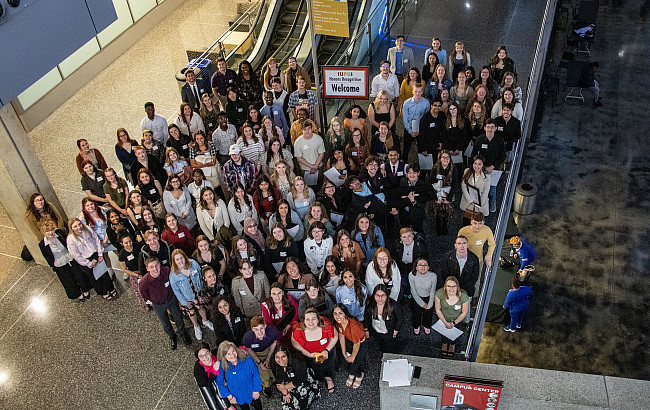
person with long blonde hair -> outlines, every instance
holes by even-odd
[[[451,53],[448,60],[448,71],[451,75],[451,78],[457,78],[458,72],[462,71],[466,71],[468,66],[471,66],[471,56],[465,49],[464,43],[460,41],[455,43],[454,49]]]
[[[220,370],[217,376],[217,382],[218,390],[222,396],[229,402],[231,409],[236,405],[243,410],[262,410],[262,405],[260,399],[260,393],[263,389],[258,369],[252,358],[230,341],[224,341],[218,346],[217,357],[220,363]]]

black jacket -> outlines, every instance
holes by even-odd
[[[389,298],[387,298],[387,303],[392,303],[393,313],[392,317],[385,319],[385,323],[388,334],[392,335],[395,330],[399,331],[403,322],[403,315],[400,304],[396,302]],[[364,326],[367,330],[372,328],[372,315],[370,310],[367,306],[364,316]]]
[[[239,347],[242,343],[242,339],[246,331],[246,328],[243,314],[235,306],[231,305],[230,310],[232,329],[221,313],[219,313],[217,307],[213,305],[213,313],[212,322],[213,322],[217,345],[226,340],[234,343]]]
[[[193,110],[198,113],[200,106],[201,100],[197,101],[192,92],[188,83],[186,82],[181,88],[181,97],[182,101],[188,103]],[[209,85],[207,81],[203,81],[202,79],[196,79],[195,84],[196,84],[199,98],[200,99],[202,94],[206,93],[210,95],[212,94],[212,90]]]
[[[147,162],[149,171],[153,174],[154,178],[156,178],[163,188],[166,184],[168,176],[162,165],[158,159],[152,155],[147,154]],[[137,176],[139,169],[145,168],[137,159],[131,164],[130,169],[132,181],[138,181]]]
[[[157,252],[152,251],[149,245],[144,245],[140,253],[138,262],[140,274],[143,276],[147,273],[147,269],[145,263],[146,259],[150,257],[157,257],[162,267],[163,266],[170,267],[171,265],[171,254],[173,250],[173,246],[169,245],[164,241],[159,239],[159,251]]]
[[[55,259],[52,251],[49,245],[45,245],[44,238],[39,243],[39,247],[42,253],[42,254],[49,266],[55,269],[54,265]],[[55,233],[56,237],[67,250],[67,237],[64,231],[60,230],[61,229],[56,229]],[[73,263],[77,263],[74,261],[73,259]]]
[[[472,153],[472,158],[480,154],[485,158],[484,165],[486,167],[493,166],[497,169],[499,169],[505,160],[506,156],[505,142],[503,138],[495,133],[495,134],[491,141],[488,138],[485,134],[478,137],[475,142]]]
[[[442,288],[447,277],[454,276],[458,279],[461,289],[465,291],[469,297],[473,297],[474,293],[475,285],[479,277],[479,261],[477,256],[469,250],[468,252],[468,256],[462,272],[460,272],[460,267],[456,257],[456,250],[451,250],[446,254],[444,259],[442,275],[438,278],[437,287]]]
[[[423,236],[419,233],[415,233],[413,248],[413,262],[419,258],[428,258],[428,249]],[[396,249],[395,260],[402,276],[408,275],[411,271],[402,260],[402,256],[404,251],[404,246],[401,240],[397,240]]]
[[[439,147],[443,141],[442,137],[446,121],[446,117],[443,112],[439,112],[436,118],[433,117],[430,111],[423,115],[423,116],[420,120],[420,131],[417,138],[418,150],[418,154],[427,151],[428,155],[435,155]]]

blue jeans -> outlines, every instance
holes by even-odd
[[[490,186],[489,194],[489,198],[491,202],[492,203],[496,203],[496,186]]]
[[[518,325],[520,327],[527,309],[523,310],[510,310],[510,313],[511,319],[509,327],[514,330]]]

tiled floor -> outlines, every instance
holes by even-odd
[[[5,235],[0,243],[0,375],[6,374],[6,382],[0,385],[0,403],[7,408],[152,408],[179,409],[202,408],[202,402],[194,383],[191,371],[194,359],[189,350],[181,347],[176,351],[170,351],[155,315],[137,309],[133,295],[120,278],[115,280],[121,297],[109,303],[95,296],[84,304],[76,304],[66,300],[63,290],[50,269],[23,262],[16,257],[20,250],[12,239],[10,225],[0,212],[0,233]],[[173,115],[179,102],[178,88],[171,76],[186,62],[185,49],[202,49],[209,44],[226,28],[228,17],[221,10],[234,10],[226,0],[188,0],[174,13],[75,95],[29,135],[67,212],[76,215],[82,196],[74,160],[76,153],[75,140],[82,135],[102,151],[111,167],[119,164],[113,153],[116,128],[124,126],[137,138],[144,101],[151,100],[156,103],[158,113],[168,118]],[[501,43],[509,44],[523,77],[530,67],[542,10],[541,4],[521,4],[491,1],[474,4],[469,10],[460,2],[451,2],[438,10],[425,7],[407,34],[410,42],[428,46],[432,35],[440,35],[449,50],[454,40],[463,39],[471,51],[475,67],[480,67]],[[378,394],[379,352],[373,348],[369,364],[368,376],[361,389],[354,391],[343,386],[345,375],[338,373],[336,394],[317,402],[313,409],[356,409],[363,403],[369,408],[377,408]],[[426,355],[431,352],[422,336],[415,338],[406,324],[403,334],[405,353]],[[504,15],[518,16],[506,22],[486,23],[482,17],[491,13],[496,7],[502,7]],[[38,297],[47,310],[39,313],[33,297]],[[277,396],[265,408],[280,408]]]
[[[599,61],[603,107],[596,109],[592,108],[593,92],[585,91],[586,102],[563,100],[568,91],[561,90],[556,106],[546,99],[539,105],[538,122],[525,161],[522,180],[535,183],[539,187],[535,213],[522,219],[519,228],[537,250],[536,271],[532,280],[535,295],[532,308],[522,333],[507,334],[496,324],[488,326],[478,359],[485,362],[648,379],[650,375],[650,354],[648,314],[650,288],[647,281],[648,263],[648,158],[650,154],[644,141],[650,130],[643,101],[649,84],[644,68],[650,57],[650,26],[645,18],[639,15],[639,3],[634,1],[601,2],[591,61]],[[561,33],[557,30],[550,52],[557,61],[561,53]]]

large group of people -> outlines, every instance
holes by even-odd
[[[55,207],[39,194],[32,196],[27,213],[35,232],[40,232],[42,253],[57,274],[69,298],[84,302],[92,289],[107,301],[117,296],[111,254],[142,308],[155,311],[174,350],[179,336],[186,346],[197,340],[195,375],[200,387],[218,385],[218,395],[230,405],[261,410],[260,394],[281,393],[284,408],[303,409],[320,396],[318,381],[323,381],[330,395],[334,393],[333,376],[339,367],[348,374],[345,386],[356,389],[363,383],[368,345],[374,340],[382,352],[400,352],[399,334],[410,316],[412,333],[431,339],[443,356],[456,357],[465,347],[472,303],[484,265],[491,266],[495,242],[484,218],[496,211],[496,189],[490,178],[494,171],[503,169],[520,134],[521,98],[514,65],[503,45],[476,76],[463,42],[457,42],[449,54],[434,37],[421,72],[400,35],[372,82],[372,101],[366,109],[354,104],[342,119],[334,116],[324,130],[318,122],[317,105],[307,72],[291,57],[288,68],[282,72],[272,57],[258,74],[247,60],[240,62],[238,72],[228,68],[225,59],[216,60],[217,70],[209,81],[200,79],[188,68],[178,117],[171,124],[155,113],[154,103],[146,102],[140,142],[119,127],[114,151],[125,173],[123,178],[86,139],[79,139],[77,162],[83,192],[82,217],[64,221]],[[431,255],[427,230],[442,238],[449,238],[448,220],[461,216],[465,227],[452,238],[455,246],[446,255]],[[457,328],[463,335],[454,339],[431,328],[438,321],[445,329]],[[204,332],[214,332],[217,343],[214,350],[204,340]],[[433,260],[443,259],[441,272],[433,272]],[[396,124],[401,118],[405,132],[398,136]],[[513,331],[521,324],[518,316],[508,330]],[[428,156],[433,166],[419,165]],[[185,328],[185,317],[194,329]]]

